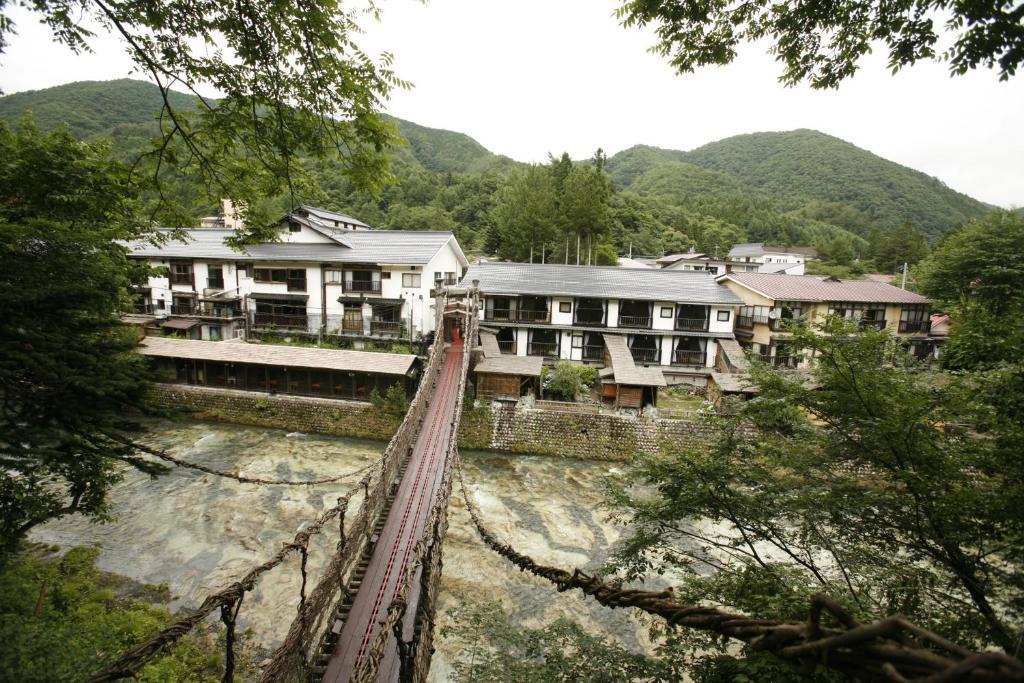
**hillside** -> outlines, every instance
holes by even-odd
[[[814,210],[821,211],[820,204],[840,204],[858,211],[874,226],[889,230],[908,220],[933,240],[951,227],[984,213],[992,207],[951,189],[935,178],[887,160],[842,140],[816,131],[806,129],[779,133],[755,133],[727,138],[687,152],[639,146],[623,151],[608,160],[609,173],[621,189],[651,190],[644,186],[652,169],[682,162],[720,174],[733,186],[772,200],[781,212],[796,212],[814,203]],[[871,225],[866,225],[860,231],[863,235]]]

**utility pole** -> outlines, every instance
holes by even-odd
[[[905,289],[906,287],[907,271],[908,267],[908,263],[904,262],[902,269],[901,289]]]
[[[532,265],[533,261],[533,246],[531,243],[530,252],[530,262]]]
[[[542,264],[546,264],[546,245],[542,245]]]
[[[577,237],[577,246],[576,261],[576,265],[580,265],[580,235],[578,232]]]
[[[630,241],[629,243],[628,258],[632,259],[632,242]]]

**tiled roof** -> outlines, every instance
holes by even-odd
[[[667,384],[662,372],[659,368],[637,366],[628,347],[626,336],[611,334],[604,334],[603,339],[609,354],[616,384],[639,386],[652,386],[659,387]]]
[[[294,262],[311,261],[329,263],[377,263],[403,265],[408,264],[424,265],[454,236],[451,232],[427,231],[356,230],[343,233],[342,237],[351,247],[328,243],[270,243],[247,245],[244,252],[235,250],[225,244],[224,239],[232,235],[234,231],[217,229],[186,230],[186,241],[169,241],[158,247],[143,241],[130,244],[130,256],[158,259],[183,258],[235,261],[289,261]]]
[[[727,288],[717,283],[713,274],[704,272],[633,269],[629,268],[549,264],[494,263],[471,264],[462,283],[463,286],[471,286],[473,280],[479,280],[479,286],[484,294],[521,294],[543,296],[561,296],[633,299],[651,301],[664,301],[719,305],[738,305],[743,302]]]
[[[812,247],[801,247],[797,246],[785,247],[777,247],[765,246],[764,243],[745,243],[733,245],[729,253],[729,258],[753,256],[759,256],[766,253],[770,253],[799,254],[807,256],[817,256],[817,250]]]
[[[926,304],[929,300],[921,295],[884,283],[866,280],[849,280],[843,281],[817,276],[802,276],[759,272],[757,273],[731,273],[718,277],[719,281],[728,279],[775,300],[912,304]]]
[[[351,216],[307,205],[301,205],[295,210],[299,212],[303,211],[319,219],[333,222],[335,221],[365,228],[370,228],[367,224]]]
[[[416,355],[365,352],[228,341],[181,340],[163,337],[147,337],[137,351],[144,355],[236,363],[243,363],[394,375],[407,375],[416,360]]]

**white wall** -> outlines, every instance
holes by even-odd
[[[663,330],[670,331],[674,329],[675,317],[675,302],[656,301],[652,309],[653,327],[654,330]],[[671,309],[671,316],[667,318],[661,318],[661,309],[664,307]]]
[[[619,311],[619,299],[608,299],[607,316],[606,320],[608,328],[616,328],[619,326],[617,322]]]
[[[549,300],[549,304],[551,313],[551,323],[558,325],[573,325],[574,309],[575,303],[573,298],[569,297],[554,297]],[[560,312],[560,303],[569,302],[569,313]]]
[[[718,333],[730,333],[733,331],[737,307],[729,306],[712,307],[710,313],[709,332]],[[729,311],[729,317],[728,321],[718,321],[718,315],[719,311]]]

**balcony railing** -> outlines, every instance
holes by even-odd
[[[515,312],[511,309],[507,308],[494,308],[486,311],[486,319],[496,321],[513,321]]]
[[[786,331],[790,326],[803,324],[806,320],[806,318],[802,316],[786,318],[772,318],[770,322],[770,329],[773,331]]]
[[[600,327],[605,325],[603,310],[581,309],[577,309],[576,315],[574,319],[574,324],[586,326],[595,326]]]
[[[370,293],[375,293],[379,294],[381,291],[381,281],[354,280],[345,280],[343,283],[343,292]]]
[[[618,318],[618,326],[628,328],[650,328],[652,320],[650,316],[643,316],[621,315]]]
[[[497,340],[498,346],[502,354],[516,354],[516,342],[513,340]]]
[[[873,320],[861,319],[859,322],[859,326],[863,329],[873,328],[879,330],[885,329],[886,325],[886,320]]]
[[[780,356],[762,355],[756,356],[760,361],[776,367],[788,368],[793,369],[797,367],[798,359],[797,357],[785,355]]]
[[[268,313],[262,313],[256,312],[253,316],[254,325],[260,327],[291,328],[308,328],[308,318],[304,315],[292,315]]]
[[[172,315],[191,316],[196,315],[196,308],[191,305],[172,305],[170,307],[170,311]]]
[[[630,348],[634,361],[650,363],[658,362],[660,359],[660,353],[658,349],[644,348]]]
[[[537,342],[530,342],[528,346],[528,355],[533,356],[556,357],[558,353],[557,343]]]
[[[758,324],[765,324],[767,325],[771,323],[771,318],[767,315],[755,315],[751,316],[753,323]]]
[[[203,317],[222,319],[227,319],[237,317],[241,317],[242,313],[239,309],[222,306],[201,306],[194,314]]]
[[[705,366],[705,352],[698,350],[675,349],[673,358],[673,362],[678,365],[701,366]]]
[[[375,320],[371,322],[370,330],[372,334],[386,336],[399,336],[401,329],[401,323],[396,321],[391,321]]]
[[[150,302],[141,302],[133,304],[133,312],[137,314],[148,315],[152,315],[154,312],[154,308]]]
[[[598,361],[603,359],[604,349],[604,345],[584,345],[582,348],[582,359],[585,360]]]
[[[707,331],[708,327],[708,319],[706,318],[695,319],[691,318],[676,318],[675,323],[675,329],[683,331]]]
[[[899,322],[898,333],[905,333],[930,334],[930,321],[926,320],[922,321],[904,321],[902,320]]]
[[[739,315],[736,319],[736,327],[744,329],[752,329],[753,325],[753,316],[747,316]]]
[[[548,322],[548,316],[549,314],[547,310],[534,310],[520,309],[518,312],[518,320],[524,322],[533,322],[535,323]]]

